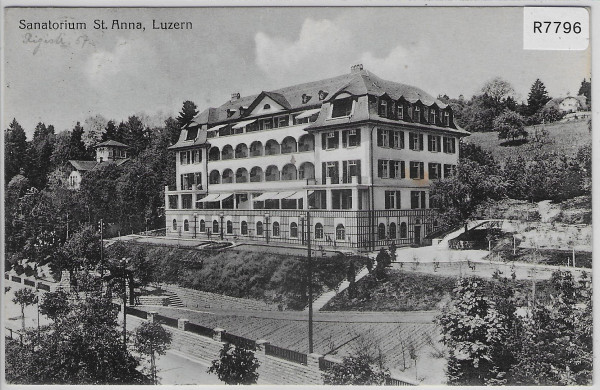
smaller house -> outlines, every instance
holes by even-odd
[[[95,146],[96,159],[91,161],[87,160],[68,160],[73,169],[68,178],[68,188],[75,190],[79,189],[83,175],[87,172],[107,164],[114,163],[119,166],[129,161],[128,154],[129,146],[114,140],[108,140]]]
[[[555,98],[551,99],[546,105],[546,107],[554,107],[558,109],[562,113],[568,113],[587,110],[586,97],[581,95],[579,96],[571,96]]]

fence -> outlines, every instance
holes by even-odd
[[[178,320],[176,319],[160,315],[161,314],[155,314],[154,319],[158,322],[167,326],[171,327],[178,328]]]
[[[223,332],[221,336],[221,340],[235,345],[243,348],[252,350],[256,350],[256,344],[255,340],[248,339],[243,337],[234,335],[229,333]]]
[[[147,319],[147,312],[142,310],[131,307],[127,307],[126,309],[126,313],[142,319]]]
[[[189,322],[185,324],[184,330],[193,333],[207,337],[212,337],[212,336],[214,332],[212,328],[207,327]]]
[[[266,355],[277,357],[282,359],[305,365],[307,365],[307,355],[303,353],[267,344],[265,346],[265,351]],[[320,361],[319,364],[320,367]]]
[[[11,279],[14,282],[21,283],[21,278],[16,276],[12,276]]]
[[[43,290],[49,292],[50,290],[50,286],[46,284],[40,282],[39,281],[37,285],[38,289]]]

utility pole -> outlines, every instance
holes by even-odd
[[[126,324],[127,306],[126,271],[126,257],[121,260],[122,267],[123,291],[123,346],[124,350],[127,350],[127,337]]]
[[[103,219],[100,219],[100,245],[101,243],[100,252],[100,267],[101,285],[101,289],[102,291],[103,283],[104,268],[103,255]]]
[[[311,232],[310,217],[310,213],[308,210],[306,214],[307,232],[307,239],[308,261],[308,287],[309,309],[309,353],[313,353],[313,302],[312,279],[312,264],[311,241]]]
[[[68,241],[69,237],[69,215],[67,211],[66,216],[66,238]]]

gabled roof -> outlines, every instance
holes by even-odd
[[[69,160],[69,162],[76,170],[81,171],[88,171],[93,169],[98,163],[97,161],[77,160]]]
[[[108,140],[106,141],[101,143],[94,146],[94,148],[96,148],[106,146],[120,147],[125,148],[129,148],[129,146],[120,142],[112,140]]]

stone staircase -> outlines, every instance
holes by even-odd
[[[172,292],[167,292],[167,294],[169,297],[169,306],[174,307],[186,307],[180,297],[176,294]]]
[[[325,292],[318,297],[313,302],[313,311],[317,311],[324,307],[326,304],[338,294],[342,292],[349,287],[350,283],[347,279],[341,282],[337,289],[333,289]],[[368,274],[368,270],[365,266],[356,276],[355,281],[358,282],[362,278]],[[308,305],[304,311],[308,313]]]

